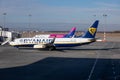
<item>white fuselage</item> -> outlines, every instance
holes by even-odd
[[[71,45],[75,45],[78,44],[76,45],[81,44],[93,42],[93,39],[89,38],[55,38],[54,45],[57,47],[63,47],[61,46],[65,47],[69,45],[69,46]],[[54,39],[52,38],[19,38],[17,39],[13,40],[15,41],[10,42],[10,45],[15,46],[29,45],[43,44],[46,43],[52,43],[50,42]]]

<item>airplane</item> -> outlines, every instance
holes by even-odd
[[[38,38],[55,38],[53,37],[60,38],[66,38],[73,37],[75,33],[76,29],[76,27],[73,27],[69,32],[68,34],[50,34],[40,35],[36,35],[33,37]]]
[[[60,38],[69,38],[74,36],[76,29],[76,27],[73,27],[69,32],[68,34],[50,34],[49,38],[55,38],[53,37]]]
[[[12,47],[13,46],[17,48],[26,47],[31,47],[37,49],[47,49],[51,50],[55,49],[54,43],[55,39],[55,37],[53,38],[22,38],[14,39],[14,41],[10,41],[9,43]]]
[[[92,43],[96,41],[96,38],[95,38],[99,22],[99,20],[96,20],[90,28],[88,28],[88,29],[83,35],[79,37],[75,37],[61,38],[55,38],[57,37],[51,38],[19,38],[14,40],[14,41],[8,43],[12,46],[14,46],[18,48],[21,47],[29,47],[27,46],[34,48],[41,49],[48,48],[49,50],[53,50],[57,48],[58,47],[72,47],[79,46]],[[50,44],[50,46],[46,45],[49,44]]]

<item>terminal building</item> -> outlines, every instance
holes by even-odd
[[[5,45],[6,44],[10,41],[14,40],[16,38],[20,38],[21,36],[21,34],[17,32],[13,32],[9,31],[9,28],[3,28],[1,25],[0,27],[0,45]]]

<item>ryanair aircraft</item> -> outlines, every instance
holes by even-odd
[[[30,47],[40,49],[48,48],[49,50],[53,50],[57,48],[55,47],[70,47],[79,46],[91,43],[96,41],[96,38],[95,38],[99,22],[97,19],[93,24],[83,35],[79,37],[80,36],[76,37],[71,37],[59,38],[53,37],[55,38],[33,38],[35,37],[31,38],[20,38],[13,40],[15,41],[9,42],[9,44],[18,48],[21,47]]]

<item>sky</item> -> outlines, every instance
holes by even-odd
[[[120,0],[0,0],[0,23],[2,23],[5,16],[6,21],[10,23],[26,23],[30,20],[34,23],[88,23],[93,22],[93,20],[97,19],[101,21],[104,25],[105,20],[106,20],[108,24],[120,24]],[[3,15],[3,13],[6,13],[6,15]],[[106,17],[102,15],[107,15]]]

